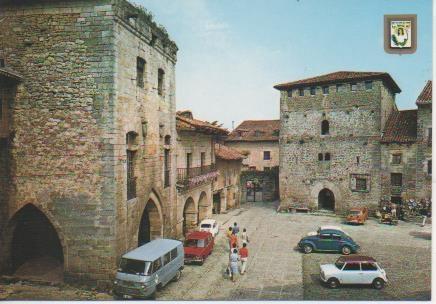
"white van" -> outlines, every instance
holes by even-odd
[[[159,239],[152,241],[129,252],[122,256],[113,287],[113,293],[116,298],[143,298],[154,297],[156,289],[163,287],[172,280],[176,281],[180,279],[182,270],[184,266],[184,254],[183,243],[177,240],[167,239]]]

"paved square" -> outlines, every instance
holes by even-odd
[[[320,216],[304,214],[277,214],[273,203],[256,203],[244,205],[241,209],[233,210],[228,213],[215,216],[222,227],[216,241],[215,250],[202,266],[196,265],[186,265],[180,281],[171,283],[157,293],[157,300],[401,300],[429,300],[431,295],[431,225],[421,228],[415,223],[400,222],[398,226],[382,225],[372,218],[364,226],[351,226],[343,224],[339,216]],[[383,291],[361,286],[343,287],[333,290],[322,285],[319,279],[319,265],[323,263],[333,263],[339,254],[320,253],[304,254],[295,249],[300,238],[308,232],[316,230],[319,225],[339,225],[353,237],[362,247],[362,254],[373,256],[387,272],[389,282]],[[49,300],[54,299],[75,300],[112,299],[109,294],[91,292],[67,287],[36,286],[33,284],[0,284],[0,299],[41,299]],[[249,260],[246,274],[238,277],[237,282],[231,282],[225,273],[228,260],[227,240],[224,233],[235,221],[243,228],[247,228],[249,235]]]

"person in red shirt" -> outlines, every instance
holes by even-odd
[[[239,252],[241,263],[241,274],[242,276],[245,272],[246,265],[248,260],[248,251],[247,244],[245,243],[243,243],[243,247],[239,250]]]

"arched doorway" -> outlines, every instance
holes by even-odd
[[[162,226],[160,213],[158,208],[153,200],[149,200],[145,208],[141,217],[138,234],[138,246],[144,245],[152,240],[162,237]]]
[[[48,218],[37,208],[33,204],[28,204],[15,214],[13,219],[15,226],[12,234],[11,247],[10,253],[12,270],[17,276],[24,277],[37,277],[42,280],[59,281],[63,280],[63,266],[64,258],[62,245],[55,229]]]
[[[198,206],[199,210],[198,211],[198,223],[202,221],[203,219],[207,218],[210,205],[207,199],[207,196],[205,192],[202,192],[200,195]]]
[[[322,209],[334,211],[335,205],[335,198],[333,192],[326,188],[324,188],[319,192],[318,199],[318,209]]]
[[[186,201],[184,206],[183,217],[184,218],[183,225],[183,233],[184,235],[191,230],[195,229],[197,225],[197,214],[194,201],[190,196]]]

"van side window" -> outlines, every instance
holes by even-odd
[[[161,263],[161,259],[159,258],[153,262],[153,267],[152,272],[154,273],[160,269],[162,265]]]
[[[177,256],[178,255],[177,252],[177,248],[173,248],[175,249],[171,250],[171,260],[174,260]]]
[[[165,254],[164,257],[164,265],[168,264],[171,260],[171,252],[169,252]]]

